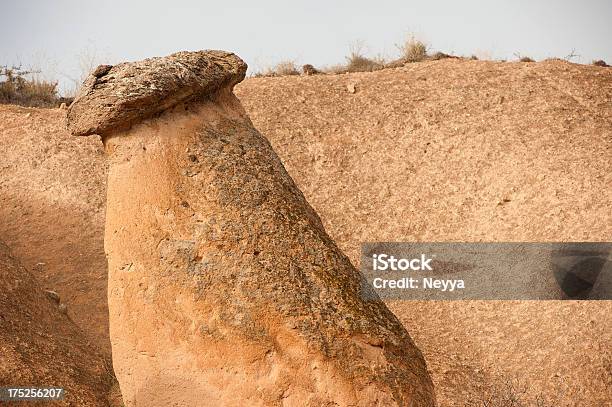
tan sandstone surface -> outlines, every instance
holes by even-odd
[[[287,173],[266,139],[254,128],[232,91],[235,84],[244,78],[247,66],[235,55],[217,51],[187,52],[116,66],[90,76],[68,111],[68,129],[75,135],[102,134],[109,165],[104,247],[108,259],[110,332],[114,370],[127,406],[202,406],[202,399],[215,406],[435,406],[434,389],[422,356],[399,321],[380,300],[363,300],[359,273],[326,234],[320,220]],[[159,106],[167,107],[160,115]]]
[[[357,265],[361,240],[564,241],[579,240],[612,241],[611,151],[612,75],[609,69],[553,61],[531,64],[444,60],[409,65],[398,69],[333,76],[248,78],[235,89],[256,127],[269,139],[288,171],[320,217],[331,236]],[[612,303],[608,302],[437,302],[389,303],[429,362],[440,406],[463,406],[513,377],[528,381],[531,397],[542,391],[549,399],[566,400],[552,405],[603,405],[610,404]],[[97,333],[106,317],[105,275],[102,241],[105,170],[100,142],[92,138],[75,140],[63,130],[64,111],[0,106],[0,235],[25,265],[30,265],[43,285],[58,290],[67,301],[69,314],[85,331]],[[356,93],[348,93],[347,84],[353,84]],[[34,269],[40,258],[47,265]]]

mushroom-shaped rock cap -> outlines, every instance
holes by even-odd
[[[223,51],[209,50],[193,52],[180,52],[164,57],[149,58],[142,61],[99,66],[88,76],[67,113],[67,127],[73,135],[82,136],[96,134],[103,136],[113,132],[127,129],[134,124],[151,117],[180,103],[206,98],[220,89],[226,87],[232,87],[244,79],[247,66],[236,54]]]

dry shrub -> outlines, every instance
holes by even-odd
[[[471,60],[479,60],[478,56],[474,55],[472,55],[468,58]]]
[[[385,63],[384,59],[380,57],[378,58],[369,58],[364,55],[363,48],[363,44],[357,43],[352,45],[350,49],[350,53],[348,57],[346,57],[347,63],[345,67],[345,72],[368,72],[378,70],[384,67]]]
[[[403,44],[396,45],[399,50],[401,54],[401,58],[408,62],[417,62],[425,60],[427,57],[427,45],[423,42],[410,35]]]
[[[592,63],[592,65],[602,67],[608,67],[609,65],[603,60],[593,60]]]
[[[280,76],[299,75],[299,72],[295,63],[296,62],[290,61],[280,61],[273,69],[273,71],[276,76]]]
[[[282,61],[277,64],[273,67],[269,67],[264,69],[256,72],[251,76],[256,77],[267,77],[286,76],[299,75],[299,72],[297,66],[294,61],[286,60],[288,61]]]
[[[523,56],[519,53],[514,53],[514,54],[520,62],[524,62],[527,63],[531,62],[535,62],[535,60],[529,57],[525,56]]]
[[[578,54],[576,54],[576,50],[575,49],[571,49],[573,50],[566,56],[563,59],[569,62],[576,58],[578,58],[581,56]]]
[[[347,59],[346,72],[368,72],[377,70],[381,69],[384,65],[377,61],[373,59],[368,58],[362,55],[355,54],[351,54]]]
[[[303,74],[308,76],[322,74],[323,72],[312,65],[310,64],[306,64],[302,66],[302,70]]]
[[[4,66],[0,71],[0,103],[11,104],[34,107],[53,107],[58,105],[57,82],[51,82],[28,78],[33,72],[25,71],[17,67],[9,68]]]

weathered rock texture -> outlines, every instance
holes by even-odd
[[[247,66],[242,60],[233,54],[221,51],[207,51],[206,53],[198,52],[179,52],[164,58],[154,58],[132,63],[122,63],[115,66],[101,65],[86,79],[68,113],[68,122],[71,133],[75,135],[97,134],[103,135],[129,128],[133,124],[160,113],[180,103],[196,99],[204,99],[221,88],[235,85],[244,78]]]
[[[122,65],[122,72],[139,72],[130,82],[109,77],[104,84],[80,95],[70,109],[68,126],[74,134],[102,133],[109,163],[105,244],[109,265],[110,331],[115,371],[127,405],[195,405],[256,406],[434,406],[433,387],[422,356],[397,318],[379,301],[365,302],[360,295],[360,275],[325,232],[320,220],[287,173],[266,139],[254,128],[231,90],[243,77],[246,65],[232,54],[201,52],[176,54],[166,59]],[[157,117],[137,123],[138,116],[130,111],[129,120],[119,120],[123,106],[140,106],[146,119],[154,109],[138,96],[147,80],[172,93],[190,94],[189,103],[178,103]],[[199,78],[218,78],[204,85],[182,80],[179,74],[163,74],[154,80],[158,66],[181,66],[186,61],[198,61]],[[127,97],[117,99],[109,111],[105,102],[121,92]],[[171,95],[159,94],[156,100],[177,100]],[[128,123],[133,126],[123,131],[112,131]],[[207,94],[197,89],[211,89]]]

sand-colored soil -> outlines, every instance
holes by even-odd
[[[76,140],[65,131],[64,124],[65,111],[57,109],[35,109],[0,105],[0,236],[26,268],[32,270],[43,287],[57,291],[68,306],[68,314],[106,354],[110,354],[106,297],[107,277],[103,243],[106,174],[103,147],[98,139]]]
[[[612,69],[577,65],[561,61],[534,63],[502,63],[479,61],[443,60],[408,65],[403,68],[347,75],[247,79],[235,89],[256,127],[269,139],[289,172],[322,219],[327,231],[356,265],[361,241],[405,241],[611,241],[612,233]],[[612,403],[609,391],[612,386],[612,302],[421,302],[389,303],[427,358],[441,406],[463,406],[512,379],[527,385],[527,399],[542,394],[555,405],[598,406]],[[64,111],[0,106],[0,235],[21,262],[34,273],[41,286],[59,291],[74,322],[107,354],[106,268],[102,243],[104,211],[105,167],[99,140],[74,140],[63,130]]]
[[[480,61],[445,60],[408,65],[400,69],[348,75],[248,79],[235,90],[258,129],[270,139],[287,169],[321,217],[328,232],[357,265],[361,241],[612,241],[612,70],[557,61],[538,63],[503,63]],[[514,379],[530,386],[528,399],[543,393],[546,399],[572,405],[604,405],[612,402],[612,302],[592,302],[407,302],[390,304],[427,357],[441,405],[463,406],[486,391],[481,387]],[[349,93],[351,83],[357,92]]]
[[[47,387],[62,388],[66,395],[63,400],[53,402],[59,406],[90,406],[105,407],[110,405],[109,395],[115,383],[109,360],[100,355],[96,347],[90,343],[79,328],[62,311],[63,307],[56,297],[49,296],[40,286],[32,274],[20,264],[4,243],[0,242],[0,387]],[[30,403],[29,404],[44,405],[49,403]]]

